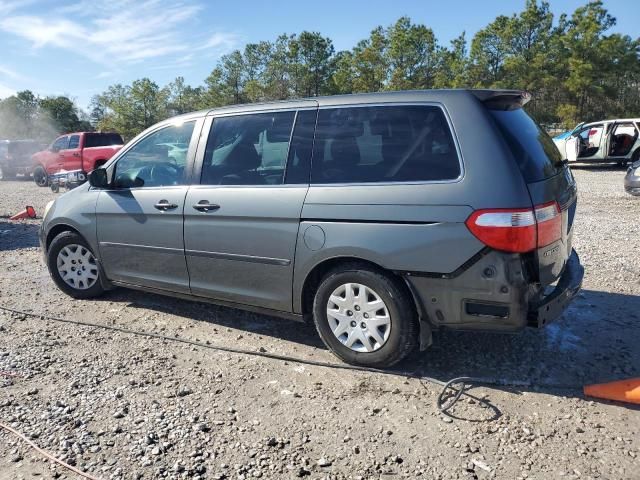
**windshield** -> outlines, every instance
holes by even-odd
[[[505,111],[499,110],[489,110],[509,147],[521,170],[525,179],[529,183],[543,180],[559,173],[563,167],[561,154],[550,137],[522,108],[514,110]]]

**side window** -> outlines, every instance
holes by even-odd
[[[67,149],[77,149],[79,146],[80,140],[80,136],[78,135],[71,135],[69,138],[69,143]]]
[[[592,125],[580,131],[579,135],[583,144],[588,148],[594,148],[599,147],[603,134],[604,129],[602,125]]]
[[[317,114],[317,109],[312,110],[303,110],[298,112],[289,150],[289,154],[287,162],[286,175],[285,183],[290,184],[309,184],[309,179],[312,151]]]
[[[379,106],[323,109],[319,111],[312,164],[311,181],[316,184],[335,183],[403,182],[449,180],[458,178],[461,172],[460,165],[451,131],[441,108],[433,106]]]
[[[178,125],[174,125],[163,128],[150,134],[138,142],[122,156],[118,160],[115,166],[114,181],[114,187],[119,188],[164,186],[180,185],[185,182],[185,171],[188,147],[194,130],[195,120]]]
[[[59,151],[67,148],[68,144],[68,136],[64,136],[59,138],[53,143],[52,148],[53,151]]]
[[[207,143],[202,169],[201,184],[208,185],[256,185],[283,184],[285,168],[295,113],[294,111],[241,115],[216,118],[213,122]]]

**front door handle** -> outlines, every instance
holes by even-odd
[[[199,211],[205,212],[217,210],[221,207],[217,204],[213,204],[206,200],[202,200],[195,204],[194,203],[193,208]]]
[[[160,200],[159,202],[154,205],[154,208],[164,211],[177,208],[179,206],[176,204],[170,203],[166,200]]]

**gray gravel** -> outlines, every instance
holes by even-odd
[[[414,379],[337,370],[226,353],[178,343],[0,313],[0,371],[19,373],[22,377],[0,377],[0,421],[9,424],[52,453],[102,479],[139,478],[426,478],[430,479],[517,478],[636,478],[640,443],[640,416],[637,408],[586,399],[573,386],[640,375],[640,199],[626,195],[622,188],[623,170],[607,168],[574,169],[581,190],[574,243],[586,268],[584,291],[562,318],[545,329],[511,336],[439,331],[430,350],[414,355],[399,368],[445,380],[462,374],[485,377],[518,386],[478,387],[471,391],[479,400],[463,400],[445,417],[434,408],[439,387]],[[74,301],[58,293],[48,276],[35,241],[39,220],[14,223],[0,218],[0,305],[204,342],[337,363],[320,343],[313,327],[234,310],[117,289],[96,301]],[[44,478],[74,478],[73,474],[47,462],[14,437],[0,431],[0,480],[40,476]],[[31,203],[39,213],[54,194],[25,181],[0,183],[0,215],[9,215]]]

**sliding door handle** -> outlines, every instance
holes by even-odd
[[[206,200],[202,200],[195,204],[193,206],[194,209],[200,211],[205,212],[219,210],[220,206],[216,204],[213,204]]]

